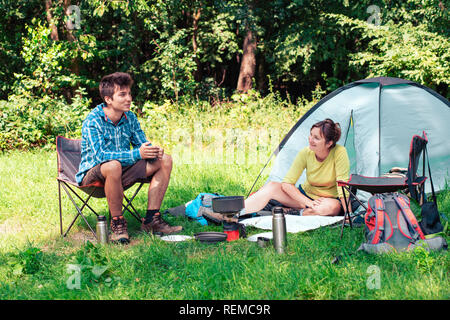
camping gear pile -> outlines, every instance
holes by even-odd
[[[435,193],[444,189],[450,168],[450,102],[432,90],[415,82],[398,78],[380,77],[357,81],[344,86],[334,91],[321,100],[303,116],[299,120],[286,135],[262,169],[248,193],[249,196],[269,162],[276,157],[267,181],[282,181],[299,151],[308,145],[309,131],[313,124],[326,118],[330,118],[341,125],[342,134],[338,144],[345,146],[349,156],[351,177],[346,183],[353,192],[349,200],[354,213],[364,215],[368,242],[361,245],[361,250],[376,253],[389,251],[393,248],[399,251],[425,244],[431,249],[439,249],[446,248],[445,240],[436,237],[431,241],[426,238],[443,230],[437,206]],[[232,233],[236,238],[235,226],[239,224],[263,229],[272,230],[272,218],[271,209],[279,204],[272,204],[273,200],[268,204],[267,214],[259,214],[243,217],[238,214],[241,207],[236,207],[228,214],[212,206],[215,198],[218,204],[233,200],[231,196],[227,199],[223,195],[202,193],[197,198],[169,213],[176,215],[183,214],[205,226],[209,222],[225,225],[224,231]],[[298,232],[342,222],[343,227],[346,220],[342,217],[309,217],[286,215],[287,232]],[[411,216],[410,203],[397,191],[403,191],[419,202],[422,208],[422,219],[419,221]],[[423,150],[423,176],[417,178],[418,160]],[[390,178],[389,184],[381,192],[379,188],[386,180],[380,179],[378,186],[377,178]],[[411,148],[415,142],[428,144],[427,148]],[[427,201],[424,189],[432,190],[432,201]],[[425,151],[429,170],[428,179],[425,175]],[[423,139],[410,140],[420,132],[424,132]],[[297,182],[296,186],[305,181],[306,177],[304,172]],[[253,236],[248,239],[256,242],[258,238],[268,238],[262,235]],[[431,176],[430,166],[434,168],[434,186]],[[358,181],[368,187],[358,189]],[[416,155],[407,152],[413,150],[418,150]],[[369,177],[373,179],[368,185],[367,181]],[[409,162],[409,168],[402,169]],[[382,207],[375,206],[381,202]]]
[[[310,109],[291,129],[276,148],[252,186],[248,194],[252,192],[263,171],[272,158],[276,157],[267,181],[282,181],[299,151],[308,145],[308,137],[313,124],[326,118],[330,118],[340,124],[342,132],[341,138],[337,143],[346,147],[350,161],[350,172],[367,177],[378,177],[387,172],[392,168],[405,166],[409,160],[408,153],[412,136],[425,131],[430,142],[428,146],[429,160],[434,173],[434,180],[436,191],[442,190],[445,186],[445,180],[450,170],[450,102],[431,89],[412,81],[396,78],[381,77],[356,81],[346,85],[330,93]],[[297,186],[304,181],[307,175],[303,174],[297,182]],[[430,189],[430,182],[426,181],[426,188]],[[369,193],[365,195],[365,201],[370,197]]]
[[[208,221],[217,225],[223,225],[223,232],[200,232],[195,234],[195,239],[204,242],[213,243],[223,241],[233,241],[237,240],[241,237],[246,237],[246,231],[244,226],[238,222],[238,217],[244,206],[244,196],[225,196],[214,193],[200,193],[195,199],[184,205],[167,210],[169,214],[178,215],[185,215],[203,225],[208,225]]]
[[[412,81],[396,78],[380,77],[356,81],[334,91],[321,100],[314,106],[294,125],[275,150],[263,168],[250,189],[249,195],[268,164],[274,156],[276,157],[267,181],[282,181],[299,151],[308,145],[308,135],[312,125],[326,118],[330,118],[341,125],[342,134],[338,144],[346,146],[350,161],[350,172],[354,173],[346,184],[353,187],[358,187],[358,179],[362,179],[367,186],[366,190],[358,190],[357,196],[350,200],[354,212],[358,204],[367,203],[370,197],[376,193],[383,181],[377,187],[375,179],[383,176],[398,180],[398,184],[392,181],[392,190],[385,189],[381,193],[397,191],[399,186],[406,186],[411,197],[421,200],[422,212],[422,219],[419,223],[420,227],[428,231],[430,235],[443,230],[437,206],[435,191],[444,190],[450,169],[450,105],[449,101],[431,89]],[[411,161],[408,152],[411,137],[426,131],[425,139],[428,144],[427,157],[428,168],[433,167],[435,176],[435,186],[429,171],[429,179],[423,176],[423,181],[415,181],[411,175],[417,172],[417,160],[412,161],[415,168],[410,168],[406,171],[398,168]],[[433,201],[427,203],[424,190],[431,188]],[[303,173],[296,183],[296,187],[305,181],[307,175]],[[366,181],[373,176],[372,187]],[[446,243],[442,243],[438,248],[446,248]],[[416,186],[413,187],[406,185],[408,181]],[[359,206],[358,210],[362,210],[365,206]],[[425,155],[423,161],[425,170]],[[358,212],[364,215],[364,210]]]

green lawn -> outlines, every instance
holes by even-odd
[[[304,233],[288,234],[288,248],[286,254],[278,255],[271,247],[261,248],[245,239],[210,245],[192,241],[176,243],[165,242],[139,232],[139,224],[128,216],[130,234],[133,240],[129,246],[112,245],[98,246],[86,241],[93,238],[80,219],[67,238],[62,239],[59,234],[58,198],[56,176],[56,157],[54,151],[14,152],[0,155],[0,299],[450,299],[449,252],[418,252],[375,256],[355,252],[364,239],[363,228],[345,229],[343,240],[339,238],[340,228],[328,227]],[[262,163],[237,165],[231,164],[175,164],[163,209],[182,204],[192,199],[200,192],[216,192],[226,195],[245,195],[262,167]],[[166,217],[169,222],[184,225],[184,234],[191,235],[200,231],[221,231],[219,226],[202,227],[195,222],[182,218]],[[439,196],[440,211],[450,213],[450,196],[448,192]],[[65,224],[74,216],[75,212],[67,198],[63,197]],[[146,192],[140,192],[135,205],[143,212],[146,205]],[[105,199],[96,199],[93,203],[102,213],[108,214]],[[331,263],[337,255],[343,256],[338,264]],[[257,229],[249,229],[249,234],[264,232]],[[96,222],[92,214],[89,221]],[[77,266],[81,268],[77,274]]]

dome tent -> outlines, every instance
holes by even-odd
[[[345,146],[349,155],[351,167],[349,172],[371,177],[375,177],[387,172],[393,167],[407,167],[411,138],[415,135],[421,135],[424,130],[428,137],[428,152],[433,178],[433,183],[436,190],[442,190],[445,186],[446,181],[450,180],[450,105],[449,101],[431,89],[412,81],[397,78],[385,77],[379,77],[352,82],[332,92],[322,99],[303,116],[299,120],[287,134],[273,154],[277,157],[269,175],[268,181],[282,181],[299,151],[308,145],[308,137],[313,124],[326,118],[330,118],[341,125],[342,134],[338,143]],[[297,180],[297,185],[305,180],[305,173]],[[426,185],[426,190],[430,190],[430,186]]]

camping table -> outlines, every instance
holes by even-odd
[[[368,192],[372,194],[392,192],[408,189],[407,177],[368,177],[356,174],[352,174],[348,181],[337,180],[338,187],[342,187],[344,198],[346,208],[341,230],[341,239],[342,237],[346,218],[348,217],[351,229],[353,226],[349,211],[350,205],[350,195],[347,200],[346,191],[358,201],[360,205],[362,205],[366,211],[368,210],[367,206],[361,201],[351,189],[352,187],[356,189]]]

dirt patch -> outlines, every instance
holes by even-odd
[[[93,244],[97,244],[97,241],[93,234],[88,230],[84,230],[80,231],[74,232],[69,232],[69,234],[63,239],[66,241],[73,243],[74,246],[81,246],[85,244],[87,240],[88,241],[92,242]],[[130,243],[122,246],[125,248],[132,246],[143,243],[144,241],[141,237],[137,237],[132,235],[130,237]],[[109,245],[114,245],[121,246],[120,244],[116,244],[110,242]]]

